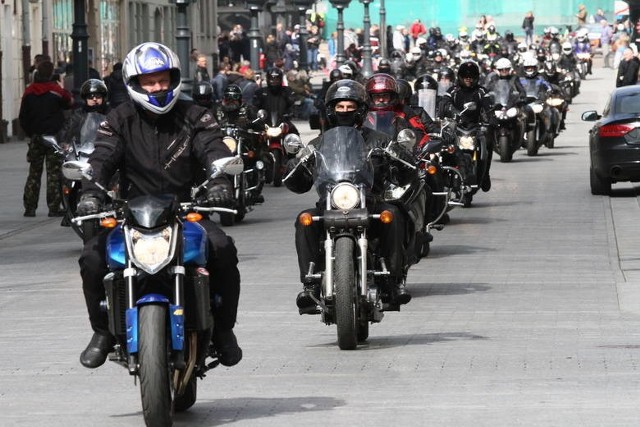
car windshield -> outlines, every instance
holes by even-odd
[[[321,141],[316,146],[316,171],[315,183],[319,196],[324,196],[327,185],[332,186],[340,182],[346,181],[356,184],[362,184],[371,189],[373,182],[373,169],[368,157],[369,151],[363,138],[359,131],[353,127],[338,126],[323,133]]]
[[[619,95],[616,97],[614,110],[616,114],[640,114],[640,92]]]

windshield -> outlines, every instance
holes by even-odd
[[[510,84],[508,80],[500,79],[495,83],[494,90],[495,97],[494,102],[504,107],[510,106],[512,103],[510,98],[511,92]]]
[[[526,96],[532,98],[538,98],[539,90],[538,79],[521,79],[521,81],[526,92]]]
[[[86,154],[90,154],[93,150],[96,137],[97,130],[101,122],[105,120],[105,115],[95,112],[89,112],[82,126],[80,133],[80,139],[77,143],[77,150]]]
[[[371,188],[373,183],[373,171],[372,166],[368,158],[369,150],[360,132],[353,127],[339,126],[325,131],[316,147],[316,155],[315,182],[316,188],[321,197],[325,195],[326,187],[345,181]]]
[[[362,126],[373,129],[379,132],[383,133],[392,138],[396,137],[396,132],[395,113],[392,111],[370,111],[367,116]]]

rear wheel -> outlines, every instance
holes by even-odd
[[[597,175],[592,166],[590,169],[590,179],[591,195],[608,195],[611,193],[611,189],[612,183],[610,178],[603,178]]]
[[[343,237],[336,240],[335,245],[334,278],[334,283],[336,320],[338,340],[338,345],[341,350],[352,350],[356,348],[358,339],[357,324],[356,295],[354,259],[354,241],[348,237]]]
[[[146,425],[153,426],[172,426],[172,392],[168,360],[167,319],[167,308],[162,305],[144,305],[139,308],[139,350],[138,354],[141,397],[143,413]]]

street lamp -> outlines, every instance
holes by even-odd
[[[314,0],[294,0],[294,3],[297,7],[299,14],[300,25],[299,38],[299,69],[307,70],[308,66],[307,57],[307,49],[306,44],[308,32],[306,26],[306,10],[313,4]]]
[[[260,45],[259,41],[261,37],[260,35],[258,19],[258,12],[262,11],[267,0],[248,0],[246,4],[251,14],[250,28],[247,35],[250,42],[250,58],[251,66],[254,72],[258,73],[260,69],[259,62],[259,53]]]
[[[343,12],[344,8],[348,7],[351,0],[330,0],[330,3],[336,8],[338,12],[337,31],[337,46],[336,65],[338,66],[342,65],[345,61],[344,34],[344,29]]]
[[[177,7],[176,22],[176,40],[177,56],[180,61],[182,70],[183,70],[181,80],[184,92],[191,92],[191,85],[192,79],[190,67],[191,66],[189,54],[190,48],[190,31],[187,16],[187,6],[191,3],[195,3],[196,0],[170,0],[170,3],[174,3]]]
[[[365,79],[370,77],[373,73],[372,64],[372,50],[370,40],[370,33],[371,23],[369,11],[369,5],[372,0],[359,0],[364,6],[364,15],[363,22],[364,30],[363,55],[363,66],[361,74]]]

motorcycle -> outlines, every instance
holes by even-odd
[[[587,52],[578,52],[576,54],[578,61],[577,67],[580,78],[583,80],[585,79],[588,71],[588,66],[591,61],[591,54]]]
[[[308,162],[315,162],[314,182],[321,200],[326,200],[325,209],[321,215],[313,216],[307,212],[301,214],[298,220],[302,226],[310,226],[315,222],[321,223],[325,229],[324,248],[324,271],[316,271],[316,264],[311,262],[305,278],[308,282],[320,284],[320,297],[316,298],[317,308],[316,314],[321,314],[321,320],[327,324],[336,324],[339,349],[352,350],[369,337],[369,323],[381,322],[385,311],[400,309],[395,301],[395,283],[391,282],[385,259],[379,253],[379,239],[369,239],[367,230],[378,222],[385,224],[394,220],[392,212],[386,210],[376,214],[370,213],[367,208],[366,190],[372,188],[374,181],[374,170],[371,159],[371,155],[385,155],[398,160],[398,164],[410,169],[416,167],[397,156],[395,151],[400,149],[393,140],[387,148],[369,150],[362,136],[355,128],[342,126],[330,129],[323,133],[317,147],[306,145],[298,163],[291,173]],[[395,200],[408,201],[419,197],[421,190],[411,183],[398,182],[386,189],[387,195]],[[287,150],[291,153],[297,152],[301,146],[287,145]]]
[[[561,79],[560,77],[559,85],[568,96],[567,103],[572,103],[572,98],[576,97],[579,93],[580,81],[578,76],[576,76],[575,71],[560,69]]]
[[[109,359],[123,366],[140,384],[142,406],[145,423],[150,426],[171,426],[174,412],[185,411],[195,403],[197,392],[197,378],[203,378],[206,372],[218,365],[216,350],[210,345],[214,319],[210,310],[209,274],[216,274],[205,269],[207,254],[206,232],[198,222],[202,217],[201,212],[232,211],[224,208],[200,206],[199,195],[211,180],[223,174],[237,175],[243,172],[242,158],[228,157],[213,162],[209,179],[199,186],[192,189],[190,202],[178,203],[173,195],[147,195],[125,200],[113,199],[107,209],[100,213],[73,218],[75,223],[98,218],[103,226],[111,229],[107,238],[106,257],[109,272],[103,279],[106,297],[104,305],[108,315],[109,330],[117,340]],[[92,172],[91,166],[80,161],[70,161],[63,164],[63,174],[70,180],[91,179]],[[207,357],[213,358],[213,362],[207,363]],[[107,190],[98,184],[102,192]]]
[[[518,94],[511,90],[509,81],[505,80],[499,80],[495,83],[493,92],[494,98],[493,108],[494,115],[493,120],[495,132],[495,138],[494,151],[500,155],[501,162],[511,162],[514,152],[521,147],[524,136],[524,120],[516,104],[518,100]]]
[[[556,136],[560,134],[563,117],[566,113],[568,107],[565,98],[558,87],[555,88],[559,90],[553,90],[546,99],[545,102],[550,110],[550,122],[551,132]],[[554,148],[555,138],[551,138],[547,144],[548,149]]]
[[[527,97],[526,101],[530,110],[533,114],[533,117],[528,117],[526,139],[527,156],[536,156],[539,150],[542,145],[553,146],[555,136],[551,128],[552,113],[550,108],[544,101],[546,95],[538,81],[530,79],[523,79],[523,85],[526,91]]]
[[[258,112],[258,118],[266,121],[265,126],[265,133],[267,148],[267,153],[263,156],[266,168],[265,179],[265,183],[272,183],[274,187],[281,187],[282,181],[287,159],[287,155],[283,147],[283,140],[288,137],[292,138],[299,137],[299,133],[296,127],[288,120],[286,116],[281,116],[278,112],[274,111],[267,117],[266,111],[262,110]]]
[[[252,211],[254,206],[265,201],[261,194],[265,181],[265,164],[263,160],[264,154],[264,143],[262,133],[256,133],[249,129],[245,129],[229,123],[223,130],[224,134],[223,141],[235,155],[239,156],[243,159],[244,169],[241,174],[230,177],[233,184],[234,192],[233,208],[238,213],[220,212],[220,223],[225,226],[231,226],[243,220],[248,212]]]

